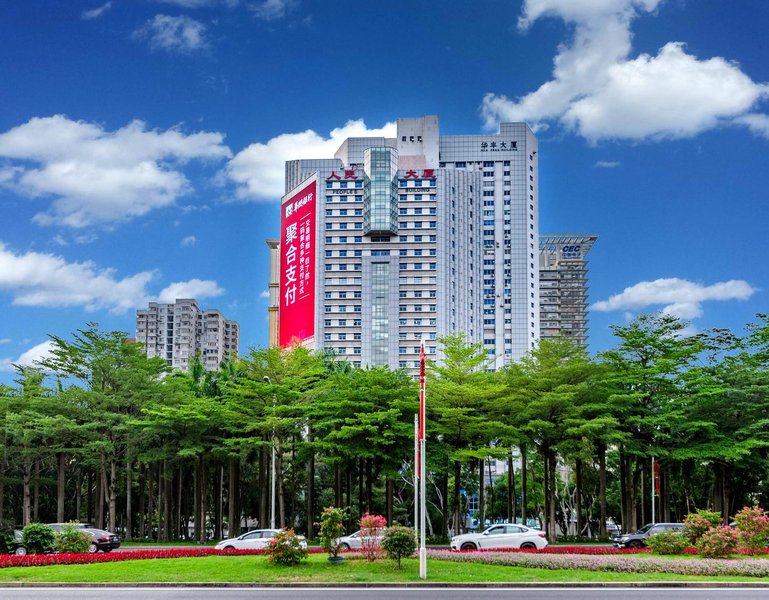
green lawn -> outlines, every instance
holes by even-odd
[[[216,556],[193,558],[130,561],[82,565],[58,565],[42,567],[16,567],[0,569],[0,581],[61,582],[309,582],[419,582],[417,559],[405,560],[400,572],[391,561],[381,561],[371,564],[348,558],[342,565],[334,566],[328,564],[325,555],[310,555],[309,560],[296,568],[274,567],[262,556]],[[731,577],[689,577],[672,574],[648,574],[604,573],[574,570],[551,570],[449,562],[433,560],[428,563],[428,580],[434,582],[600,582],[735,581],[754,583],[763,579]]]

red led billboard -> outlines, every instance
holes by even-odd
[[[279,343],[282,348],[297,344],[306,344],[314,341],[315,329],[315,292],[316,178],[314,177],[283,198],[281,209],[279,331]]]

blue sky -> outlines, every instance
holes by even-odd
[[[266,344],[267,238],[277,234],[284,159],[330,156],[342,138],[374,131],[392,132],[395,118],[439,114],[443,134],[494,132],[499,121],[528,121],[540,139],[540,233],[598,233],[591,255],[591,349],[598,352],[614,344],[608,327],[642,311],[664,310],[690,319],[693,331],[722,326],[738,331],[766,308],[769,273],[765,256],[769,178],[769,45],[765,33],[769,4],[763,0],[521,0],[355,2],[308,0],[164,0],[58,1],[2,2],[0,25],[0,382],[12,381],[11,363],[29,361],[43,353],[48,334],[67,336],[90,321],[134,334],[134,310],[152,300],[194,295],[205,308],[218,308],[241,324],[242,349]]]

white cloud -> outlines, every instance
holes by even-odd
[[[106,11],[110,10],[113,2],[109,1],[104,4],[96,8],[82,11],[81,18],[85,20],[93,20],[103,15]]]
[[[192,235],[184,237],[181,241],[180,244],[181,247],[190,247],[195,245],[197,241],[196,237],[193,235]]]
[[[50,352],[53,346],[52,342],[48,340],[33,347],[21,354],[17,359],[13,360],[9,358],[0,359],[0,372],[14,372],[14,365],[25,366],[36,366],[35,363],[50,356]]]
[[[758,114],[754,113],[752,114],[747,114],[735,119],[736,123],[747,126],[753,133],[762,137],[769,139],[769,116],[764,114]]]
[[[703,316],[702,303],[708,301],[748,300],[757,290],[744,280],[733,280],[713,284],[708,286],[678,278],[662,278],[652,281],[644,281],[627,288],[620,293],[613,295],[607,300],[597,302],[592,305],[592,309],[603,312],[619,310],[640,310],[649,307],[662,306],[661,311],[687,320]]]
[[[224,291],[215,281],[207,280],[194,279],[186,282],[174,282],[162,290],[158,297],[158,302],[165,303],[174,303],[177,299],[188,298],[203,298],[214,297],[222,295]]]
[[[186,16],[173,16],[157,14],[132,34],[135,39],[144,39],[148,40],[150,47],[155,50],[163,50],[178,54],[185,54],[204,49],[208,47],[208,43],[205,33],[206,28],[201,22]]]
[[[262,0],[255,3],[251,6],[253,12],[256,17],[265,21],[273,21],[284,17],[297,6],[296,0]]]
[[[221,159],[231,156],[231,152],[223,143],[223,135],[216,132],[200,132],[186,135],[176,128],[164,131],[147,130],[143,121],[134,121],[115,131],[107,131],[97,124],[71,120],[62,115],[35,118],[0,135],[0,156],[20,162],[5,171],[9,176],[0,178],[0,184],[33,198],[54,197],[50,210],[35,215],[34,221],[43,225],[58,225],[79,228],[97,224],[110,224],[141,216],[154,209],[172,204],[179,197],[191,191],[191,186],[179,167],[192,159]]]
[[[615,168],[622,164],[618,161],[606,161],[600,160],[602,161],[598,161],[594,164],[594,168]]]
[[[682,42],[670,42],[664,45],[656,56],[644,54],[631,59],[631,22],[639,13],[655,11],[662,0],[526,0],[519,23],[520,29],[526,29],[543,16],[560,18],[574,27],[574,38],[560,46],[554,61],[553,78],[534,91],[516,100],[490,93],[484,97],[481,109],[487,127],[492,128],[500,121],[529,121],[536,125],[556,120],[590,140],[620,138],[633,140],[689,137],[726,123],[740,122],[762,98],[769,97],[769,86],[753,82],[736,64],[720,57],[701,60],[686,52]]]
[[[262,299],[269,299],[270,295],[268,290],[264,290],[259,294],[259,298]]]
[[[386,123],[381,129],[368,129],[363,120],[349,120],[343,127],[332,130],[328,137],[324,137],[312,130],[296,133],[283,134],[271,139],[266,143],[254,143],[238,153],[228,164],[226,171],[227,176],[238,185],[237,196],[242,199],[249,199],[275,201],[284,194],[285,161],[293,159],[331,158],[344,140],[349,137],[396,137],[396,124],[392,122]]]
[[[0,345],[2,345],[10,343],[12,341],[11,338],[3,338],[1,339],[0,340]]]
[[[143,304],[146,298],[145,288],[155,275],[152,271],[146,271],[120,279],[116,278],[114,269],[99,269],[91,262],[69,263],[59,256],[34,252],[17,255],[0,242],[0,291],[12,293],[14,305],[52,307],[81,306],[90,311],[106,308],[115,313],[122,313]]]

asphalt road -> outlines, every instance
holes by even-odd
[[[608,600],[620,597],[624,600],[746,600],[765,600],[769,595],[769,588],[748,589],[724,588],[648,588],[640,589],[618,588],[553,588],[549,589],[433,588],[410,589],[398,588],[254,588],[134,588],[128,587],[114,588],[42,588],[0,588],[0,599],[88,600],[104,599],[117,600],[284,600],[310,597],[314,600],[358,600],[363,599],[380,600],[462,600],[470,598],[484,600],[500,599],[531,600]]]

